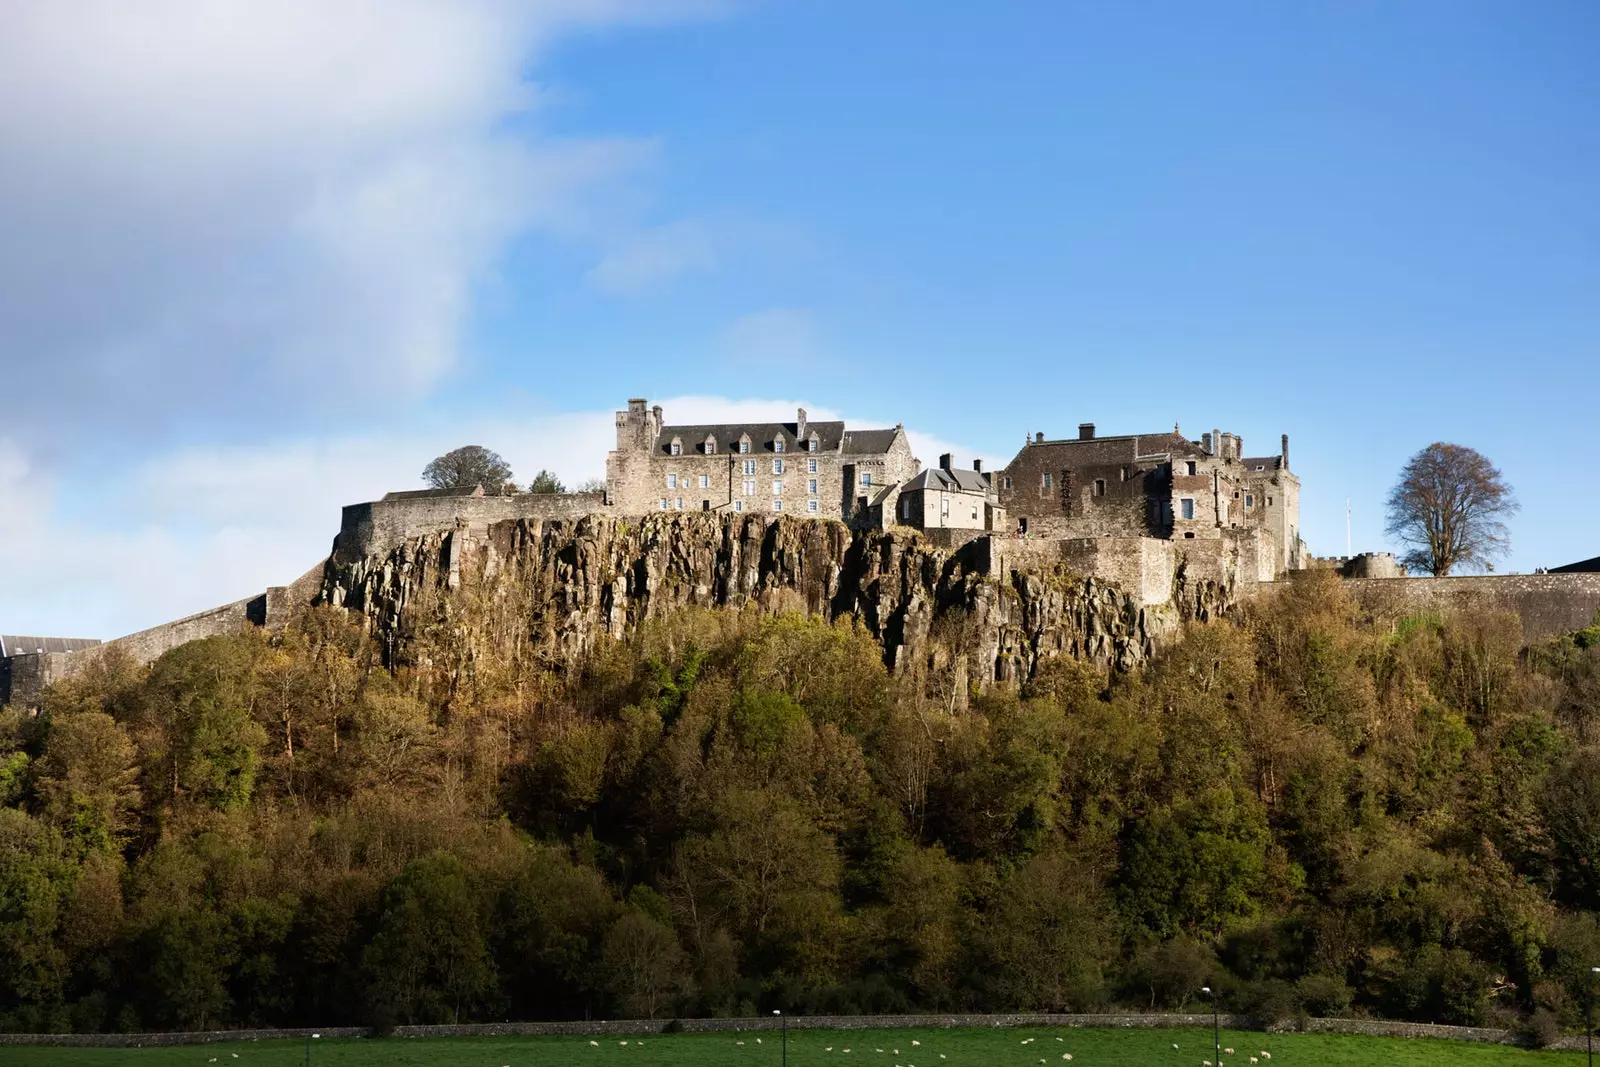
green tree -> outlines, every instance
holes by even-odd
[[[605,989],[625,1017],[654,1019],[671,1006],[674,1000],[687,992],[686,957],[672,928],[660,920],[640,911],[630,909],[621,916],[607,933],[601,945],[599,963]]]
[[[362,955],[372,1009],[408,1023],[454,1023],[473,1018],[497,1002],[497,978],[486,934],[485,900],[466,865],[455,855],[439,852],[410,862],[385,891],[375,935]]]
[[[534,494],[557,494],[567,492],[566,488],[554,473],[545,469],[541,469],[528,485],[528,492]]]
[[[98,710],[52,716],[46,751],[39,768],[39,789],[47,818],[66,835],[89,849],[107,851],[119,845],[132,825],[139,802],[137,757],[134,745],[124,729],[112,717]]]
[[[508,490],[513,484],[512,468],[496,453],[478,444],[458,448],[432,460],[423,468],[422,477],[432,488],[454,488],[481,485],[486,493],[497,494]]]

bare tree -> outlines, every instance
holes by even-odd
[[[486,493],[502,493],[512,482],[512,468],[496,453],[477,444],[458,448],[433,460],[423,469],[422,477],[433,488],[449,488],[482,485]]]
[[[1400,561],[1413,571],[1425,571],[1441,578],[1457,568],[1492,570],[1494,560],[1509,551],[1509,530],[1503,520],[1520,509],[1500,471],[1484,456],[1470,447],[1435,442],[1411,457],[1387,500],[1387,532],[1409,547]]]

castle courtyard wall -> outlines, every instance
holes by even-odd
[[[350,563],[366,556],[385,554],[411,538],[447,532],[461,526],[478,531],[493,523],[526,518],[575,520],[588,514],[607,511],[605,493],[525,494],[498,496],[427,496],[382,500],[343,507],[340,532],[334,541],[333,557],[339,563]]]

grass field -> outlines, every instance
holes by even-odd
[[[789,1031],[788,1062],[796,1067],[855,1064],[867,1067],[1023,1067],[1071,1063],[1071,1067],[1197,1067],[1214,1056],[1210,1030],[1065,1030],[1023,1028],[993,1029],[846,1031]],[[775,1031],[618,1038],[585,1037],[323,1040],[312,1042],[312,1067],[594,1067],[629,1064],[645,1067],[765,1067],[780,1064],[781,1038]],[[1227,1067],[1244,1067],[1266,1050],[1258,1067],[1417,1067],[1448,1064],[1463,1067],[1528,1067],[1583,1063],[1583,1053],[1532,1052],[1508,1047],[1435,1040],[1299,1034],[1270,1035],[1224,1030],[1223,1045],[1237,1051],[1221,1058]],[[307,1049],[303,1041],[265,1041],[141,1049],[0,1046],[0,1063],[40,1067],[304,1067]]]

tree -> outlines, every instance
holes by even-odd
[[[528,492],[536,494],[552,494],[563,493],[567,491],[564,485],[554,473],[545,469],[541,469],[528,486]]]
[[[514,478],[511,468],[497,453],[478,445],[469,445],[454,450],[434,459],[423,469],[422,477],[433,488],[468,487],[481,484],[486,493],[500,493],[506,490]]]
[[[1408,568],[1443,577],[1459,566],[1491,570],[1494,560],[1509,550],[1509,532],[1503,520],[1520,509],[1510,487],[1486,457],[1469,447],[1435,442],[1409,459],[1387,501],[1387,532],[1409,547],[1400,560]]]

